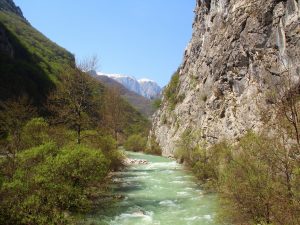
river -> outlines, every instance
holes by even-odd
[[[108,214],[104,216],[100,213],[91,216],[89,220],[91,224],[128,225],[217,225],[215,219],[217,204],[217,200],[215,194],[205,194],[198,185],[192,174],[184,169],[183,166],[169,159],[157,156],[147,155],[140,153],[127,153],[129,158],[146,159],[149,163],[145,165],[133,165],[126,170],[118,173],[115,177],[115,182],[120,183],[114,187],[114,193],[124,196],[124,199],[115,204]]]

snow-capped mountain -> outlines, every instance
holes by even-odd
[[[102,76],[106,76],[115,80],[124,86],[128,89],[132,91],[149,99],[152,99],[159,98],[162,90],[160,86],[154,81],[147,79],[142,79],[138,80],[135,78],[131,76],[124,75],[118,74],[107,74],[99,72],[97,72],[97,75]]]
[[[162,91],[161,87],[154,81],[153,80],[145,79],[139,79],[138,81],[139,83],[144,97],[151,99],[159,98]]]

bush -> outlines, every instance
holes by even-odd
[[[142,137],[141,135],[135,134],[133,135],[131,135],[126,141],[124,145],[125,149],[131,151],[139,152],[140,151],[145,151],[146,147],[146,138]]]
[[[299,167],[299,161],[291,155],[287,155],[292,151],[287,151],[286,147],[282,145],[278,139],[266,137],[249,132],[243,137],[235,148],[235,153],[232,158],[223,169],[222,175],[220,179],[222,196],[226,201],[226,209],[230,208],[229,216],[232,223],[259,224],[280,224],[291,225],[300,223],[300,219],[299,212],[300,208],[299,199],[295,196],[299,196],[299,189],[297,189],[296,181],[297,177],[294,173],[295,168]]]
[[[47,178],[50,178],[59,183],[63,181],[72,186],[75,187],[77,186],[81,188],[87,187],[95,181],[101,181],[105,177],[108,172],[109,161],[105,157],[101,151],[95,149],[91,149],[85,146],[81,145],[75,145],[77,146],[66,147],[61,150],[57,156],[52,158],[48,158],[46,163],[42,166],[40,171],[45,171],[44,176],[48,173]]]
[[[206,149],[206,148],[197,147],[194,151],[192,156],[193,160],[192,165],[192,170],[198,179],[203,183],[204,187],[208,190],[217,190],[219,187],[220,177],[222,173],[223,168],[231,159],[231,149],[229,145],[225,142],[221,142],[214,145]]]
[[[153,106],[156,110],[159,109],[162,103],[162,100],[160,99],[155,99],[152,104],[153,104]]]
[[[58,147],[62,147],[70,144],[75,143],[76,137],[76,132],[67,129],[66,127],[62,126],[50,126],[49,129],[49,135],[51,140],[55,142],[58,146]]]
[[[0,194],[0,202],[1,224],[63,224],[72,223],[72,215],[78,213],[85,212],[90,209],[92,202],[89,196],[89,188],[105,178],[108,172],[109,162],[99,150],[91,149],[81,145],[66,147],[62,149],[58,149],[54,143],[47,143],[31,149],[25,150],[17,155],[17,166],[14,175],[12,179],[4,179]]]
[[[196,149],[198,146],[197,142],[198,138],[198,134],[190,129],[186,129],[182,134],[176,144],[176,148],[174,156],[181,162],[185,162],[188,164],[192,165],[193,163],[193,153]]]
[[[110,135],[102,135],[100,134],[96,131],[86,131],[82,133],[84,134],[82,135],[86,137],[83,140],[84,143],[89,146],[96,149],[101,149],[106,158],[110,160],[110,169],[113,170],[117,170],[122,167],[123,167],[123,163],[124,156],[118,149],[117,141]]]
[[[42,118],[33,118],[25,125],[23,129],[21,134],[24,147],[25,148],[30,148],[32,147],[41,145],[50,141],[50,138],[48,133],[49,131],[49,126],[47,122]]]

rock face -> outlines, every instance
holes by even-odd
[[[162,90],[157,83],[151,80],[147,79],[142,79],[138,80],[133,77],[125,75],[118,74],[114,74],[96,73],[100,76],[106,76],[110,78],[115,80],[124,86],[129,90],[149,99],[154,99],[159,98]]]
[[[147,79],[139,79],[138,81],[140,85],[143,96],[149,99],[155,99],[160,98],[162,90],[160,86],[154,81]]]
[[[262,126],[260,115],[261,107],[268,104],[266,97],[269,89],[279,83],[279,77],[288,69],[293,82],[298,82],[300,70],[300,29],[299,25],[300,7],[300,0],[197,0],[195,12],[195,20],[193,26],[193,36],[184,54],[183,62],[180,68],[179,81],[175,94],[179,99],[174,107],[170,110],[170,101],[164,95],[162,106],[153,117],[153,127],[151,133],[162,148],[164,155],[173,155],[176,148],[176,143],[187,129],[192,132],[199,134],[199,140],[210,144],[215,143],[223,139],[229,139],[236,140],[249,129],[260,130]]]

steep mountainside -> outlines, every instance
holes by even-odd
[[[121,96],[125,99],[134,107],[145,116],[150,118],[153,114],[155,110],[152,101],[142,96],[135,93],[136,92],[131,91],[126,88],[121,84],[115,80],[107,76],[95,75],[92,74],[95,78],[99,80],[103,84],[109,88],[117,90]]]
[[[142,79],[138,80],[133,77],[125,75],[117,74],[112,74],[98,73],[98,75],[102,76],[106,76],[117,81],[129,90],[134,92],[149,99],[155,99],[160,98],[161,92],[162,90],[157,83],[151,80],[147,79]]]
[[[39,104],[44,100],[48,92],[54,85],[57,79],[57,76],[65,65],[74,65],[74,58],[72,54],[55,44],[34,28],[25,20],[21,11],[11,0],[0,0],[0,86],[0,101],[15,96],[28,95],[34,101]]]
[[[193,26],[193,36],[185,52],[183,62],[178,73],[173,77],[172,81],[166,89],[164,94],[162,106],[153,119],[152,133],[162,148],[165,155],[172,155],[176,147],[176,142],[185,131],[198,133],[201,141],[208,143],[215,143],[223,139],[229,139],[236,140],[249,129],[260,130],[262,125],[260,115],[261,107],[267,107],[273,103],[268,100],[268,91],[279,84],[281,77],[287,74],[294,83],[298,82],[300,70],[300,44],[299,40],[300,34],[299,20],[300,10],[300,1],[289,0],[197,0],[195,20]]]

